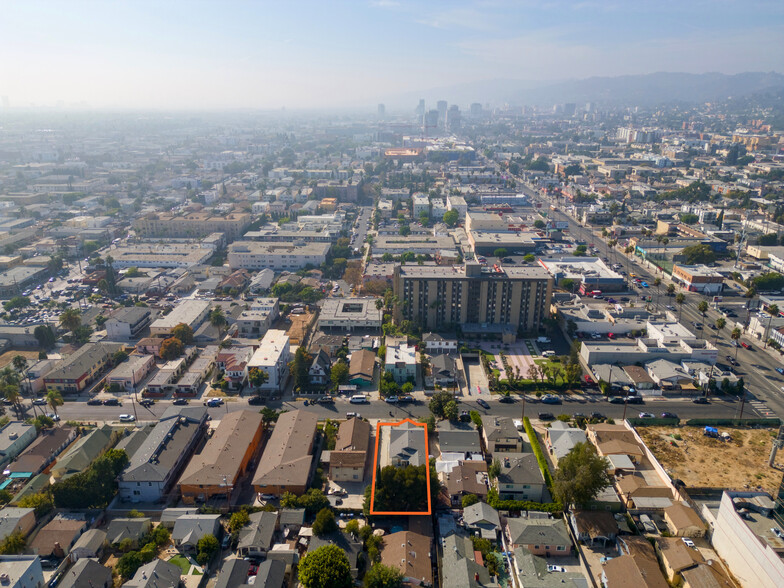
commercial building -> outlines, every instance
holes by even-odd
[[[229,246],[227,260],[232,269],[260,270],[268,268],[277,271],[295,271],[309,265],[317,267],[325,262],[331,245],[327,243],[306,243],[302,242],[274,243],[265,243],[250,241],[238,241]]]
[[[379,235],[374,241],[371,254],[375,257],[382,257],[386,252],[396,257],[408,252],[418,255],[432,254],[436,251],[443,250],[455,250],[455,242],[452,237],[442,236],[431,236],[422,234],[416,235],[413,234],[405,237],[397,235]]]
[[[163,414],[140,448],[135,452],[127,468],[119,477],[119,495],[122,501],[139,502],[158,502],[167,498],[179,475],[206,431],[207,423],[207,409],[199,407],[183,407],[171,406]]]
[[[112,341],[128,341],[139,338],[151,321],[151,314],[149,308],[137,307],[133,306],[131,307],[124,307],[114,312],[104,325],[107,332],[107,338]]]
[[[0,298],[10,298],[21,293],[27,287],[44,281],[48,274],[47,268],[43,268],[24,266],[18,266],[7,270],[0,272]]]
[[[121,349],[122,345],[117,343],[87,343],[64,360],[44,377],[45,387],[56,389],[62,393],[79,393],[93,382],[110,362],[114,353]]]
[[[677,264],[673,266],[672,274],[672,278],[674,282],[682,285],[688,290],[710,295],[720,294],[723,289],[723,285],[724,277],[718,272],[704,265],[687,265]]]
[[[539,259],[538,263],[549,272],[557,284],[565,279],[569,279],[580,284],[582,292],[594,291],[611,292],[625,291],[627,286],[623,276],[609,268],[602,259],[594,257],[565,257],[558,259]]]
[[[181,323],[188,325],[194,332],[208,316],[210,308],[210,302],[203,300],[188,299],[180,303],[167,315],[157,319],[150,325],[150,337],[166,336],[170,335],[175,326]]]
[[[201,503],[217,497],[228,497],[232,489],[238,486],[261,442],[263,429],[263,422],[260,413],[248,411],[238,411],[230,413],[223,417],[213,434],[199,454],[195,455],[186,468],[178,483],[183,502],[187,504]]]
[[[358,329],[381,330],[383,311],[376,307],[376,297],[343,299],[339,298],[328,298],[323,301],[319,314],[318,329],[326,331],[330,330],[351,331]]]
[[[114,259],[113,266],[120,269],[133,267],[140,268],[187,268],[204,263],[215,253],[210,247],[203,247],[198,244],[176,244],[166,243],[165,244],[133,245],[117,247],[111,250],[111,255]]]
[[[154,357],[151,355],[131,355],[128,359],[118,365],[107,375],[106,382],[111,388],[121,389],[127,391],[133,391],[155,367]]]
[[[549,313],[553,281],[544,268],[535,267],[484,268],[477,263],[469,262],[462,267],[454,266],[443,267],[436,266],[403,265],[395,269],[394,292],[403,303],[396,309],[396,319],[414,321],[425,329],[436,330],[450,326],[461,325],[464,331],[476,329],[478,333],[514,335],[518,332],[529,332],[537,330]]]
[[[289,338],[285,331],[270,328],[265,334],[259,345],[247,365],[248,371],[255,368],[268,373],[268,380],[260,389],[270,391],[281,391],[289,376],[288,364],[290,360],[290,351]]]
[[[313,448],[318,418],[315,413],[297,410],[281,414],[277,421],[257,467],[252,483],[257,493],[278,495],[288,491],[298,495],[304,493],[308,487],[313,470]]]
[[[179,216],[168,213],[150,213],[136,220],[134,224],[135,229],[140,236],[153,237],[201,238],[217,232],[225,235],[228,242],[238,239],[246,230],[251,222],[251,215],[247,213],[231,213],[223,215],[212,214],[205,212],[198,212]]]

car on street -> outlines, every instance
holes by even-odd
[[[134,422],[136,419],[134,415],[128,414],[120,414],[118,419],[122,422]]]
[[[774,370],[780,374],[784,375],[784,368],[780,367],[776,367],[778,368],[774,368],[776,369]]]
[[[626,401],[624,397],[620,396],[613,396],[608,399],[608,402],[612,404],[625,404]]]
[[[661,418],[676,419],[678,419],[678,415],[674,413],[670,412],[665,412],[661,413]]]
[[[501,395],[500,399],[499,397],[499,402],[502,403],[514,403],[515,399],[510,395]]]
[[[357,418],[357,419],[361,418],[361,417],[360,413],[354,412],[348,412],[347,411],[346,416],[347,419],[352,418]]]
[[[248,404],[254,406],[258,405],[262,405],[264,404],[264,400],[262,397],[258,396],[251,396],[248,400]]]
[[[384,398],[386,402],[390,404],[397,404],[399,401],[399,397],[395,395]]]
[[[607,417],[602,413],[600,412],[592,412],[590,416],[592,419],[603,420]]]
[[[46,416],[56,422],[60,421],[61,420],[60,416],[54,413],[48,413]]]
[[[751,345],[743,341],[740,342],[742,343],[740,343],[742,347],[748,350],[752,349]]]
[[[654,416],[652,413],[644,412],[640,412],[639,414],[639,418],[654,418]]]
[[[203,405],[209,407],[219,407],[223,404],[223,400],[219,398],[211,398],[208,400],[203,402]]]
[[[334,398],[330,395],[324,395],[316,401],[320,404],[329,404],[334,403]]]
[[[709,404],[709,402],[707,398],[702,396],[692,399],[692,403],[697,404]]]
[[[188,399],[186,398],[177,398],[173,401],[172,405],[187,405],[188,403]]]
[[[155,400],[151,399],[143,399],[139,402],[140,406],[147,407],[153,406],[155,404]]]
[[[560,397],[552,394],[548,394],[543,396],[541,400],[542,404],[548,404],[559,405],[563,403]]]
[[[89,399],[86,404],[89,405],[93,406],[94,405],[102,405],[103,403],[100,399],[94,398],[90,399]]]
[[[36,398],[33,402],[34,405],[42,406],[47,404],[47,402],[45,398]]]
[[[403,403],[414,403],[415,401],[414,397],[410,395],[404,395],[399,397],[398,403],[402,404]]]
[[[628,396],[625,401],[629,404],[644,404],[644,401],[642,397],[638,396]]]
[[[550,421],[554,420],[555,416],[551,413],[545,412],[540,412],[538,415],[539,420],[546,421]]]
[[[483,408],[488,409],[490,408],[490,405],[484,400],[480,398],[481,399],[477,399],[477,404]]]
[[[103,401],[103,405],[108,406],[118,406],[122,403],[116,398],[111,398]]]

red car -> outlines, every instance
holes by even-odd
[[[740,343],[742,347],[743,347],[746,349],[752,349],[752,348],[748,343],[741,341]]]

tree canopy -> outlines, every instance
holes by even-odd
[[[381,469],[376,478],[374,505],[374,510],[380,512],[397,512],[404,511],[411,512],[426,511],[428,507],[428,500],[432,500],[437,496],[439,485],[434,469],[424,464],[419,466],[411,466],[399,467],[390,465]],[[431,494],[428,498],[427,487],[427,473],[430,472]]]
[[[593,445],[587,442],[576,444],[568,454],[559,460],[558,469],[554,477],[553,489],[555,496],[565,507],[572,504],[581,505],[588,503],[603,489],[610,485],[611,481],[607,472],[608,462],[605,458],[598,455]]]
[[[366,588],[400,588],[403,584],[403,576],[399,569],[379,563],[375,563],[365,575],[364,582]]]
[[[172,336],[180,340],[183,345],[188,345],[193,342],[194,334],[192,328],[188,325],[184,323],[178,323],[172,330]]]
[[[457,418],[458,409],[453,394],[447,391],[439,391],[433,395],[429,403],[430,410],[435,417],[445,419],[453,420]]]
[[[312,527],[314,534],[319,537],[330,534],[338,530],[333,511],[329,508],[322,508],[317,514]]]
[[[707,244],[697,244],[684,248],[682,253],[686,258],[686,262],[688,265],[699,264],[708,264],[713,263],[716,259],[716,255]]]
[[[353,584],[350,564],[344,551],[336,545],[324,545],[307,554],[299,563],[298,574],[299,583],[305,588],[351,588]]]

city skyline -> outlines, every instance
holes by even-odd
[[[53,1],[13,3],[0,24],[0,44],[6,57],[0,64],[1,93],[14,108],[85,105],[96,108],[211,109],[256,108],[374,107],[380,101],[395,107],[417,92],[502,79],[542,84],[600,76],[617,76],[658,72],[727,73],[780,70],[784,48],[784,7],[775,2],[663,2],[633,8],[617,2],[436,2],[425,4],[393,0],[335,3],[300,2],[295,6],[272,3],[115,3],[71,2],[66,13]]]

